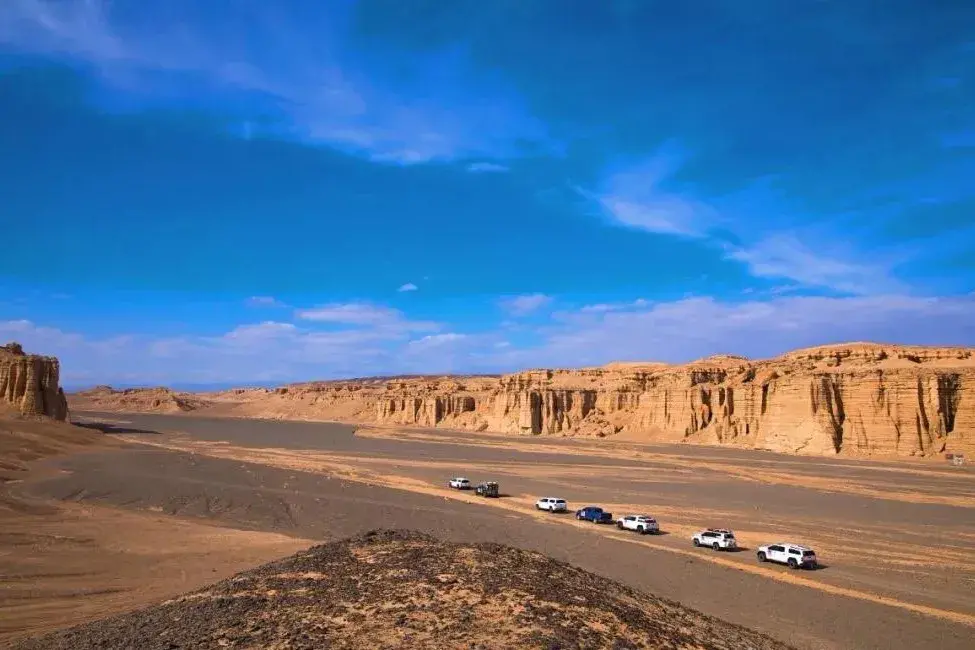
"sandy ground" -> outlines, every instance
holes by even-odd
[[[657,445],[601,445],[598,454],[583,441],[508,439],[439,431],[358,431],[339,425],[145,415],[85,416],[112,421],[112,438],[137,443],[35,463],[35,476],[12,487],[22,498],[58,504],[58,511],[19,521],[20,531],[93,540],[92,570],[74,578],[59,575],[62,555],[82,560],[88,553],[82,543],[73,552],[21,553],[14,539],[2,537],[0,574],[28,576],[34,615],[21,615],[16,597],[0,601],[0,622],[20,621],[19,630],[47,628],[104,613],[128,600],[110,591],[118,584],[154,590],[138,598],[171,596],[269,557],[289,553],[283,546],[344,537],[379,527],[413,528],[457,541],[495,541],[535,550],[805,648],[968,648],[975,629],[975,475],[967,468],[950,468],[930,463],[862,462],[801,458],[749,451]],[[660,518],[665,535],[643,537],[532,510],[533,499],[544,494],[566,497],[573,506],[599,503],[617,512],[647,512]],[[754,546],[781,539],[812,544],[826,566],[820,571],[799,573],[754,562]],[[727,555],[691,548],[688,534],[705,525],[732,525],[747,551]],[[446,477],[458,474],[500,481],[505,498],[489,501],[443,488]],[[141,538],[117,533],[142,524],[145,518],[148,544],[124,549]],[[60,597],[59,588],[106,592],[94,598]],[[123,555],[138,561],[113,561],[111,540],[119,535]],[[116,517],[112,520],[83,519],[75,507]]]
[[[49,504],[5,500],[0,506],[0,645],[17,638],[99,618],[160,600],[229,576],[239,571],[309,546],[309,542],[280,534],[241,531],[168,517],[75,503]]]
[[[281,534],[237,530],[201,521],[178,519],[161,514],[24,496],[21,491],[26,483],[58,477],[58,473],[35,465],[40,460],[66,454],[119,453],[126,446],[97,430],[43,420],[4,417],[0,419],[0,647],[22,636],[104,617],[109,614],[158,601],[307,546],[310,542]]]

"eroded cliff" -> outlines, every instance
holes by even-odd
[[[975,454],[975,360],[972,349],[907,347],[869,344],[848,344],[801,350],[768,360],[752,361],[741,357],[718,356],[683,365],[629,363],[574,370],[534,370],[498,377],[446,377],[388,380],[319,382],[271,389],[244,389],[191,397],[210,413],[242,416],[329,420],[549,435],[621,436],[636,440],[732,445],[804,454],[883,455],[929,455],[946,452]],[[144,406],[146,400],[115,394],[94,405],[89,398],[78,398],[84,407],[124,409],[127,401]]]
[[[0,347],[0,403],[11,406],[25,416],[45,416],[64,421],[67,416],[67,403],[63,392],[59,384],[59,363],[56,358],[36,355],[26,354],[18,343],[11,343]]]

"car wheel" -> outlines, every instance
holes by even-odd
[[[798,562],[793,558],[789,558],[788,561],[788,566],[792,569],[798,569],[799,567]]]
[[[715,551],[719,551],[720,549],[720,545],[718,542],[714,542],[712,546],[713,550]]]
[[[639,526],[637,529],[638,533],[642,535],[646,534],[647,531],[645,527],[643,526]]]
[[[699,547],[700,545],[700,543],[697,538],[693,538],[692,541],[692,543],[694,547]]]
[[[618,529],[622,530],[624,527],[622,522],[617,522],[617,525]]]
[[[765,552],[764,552],[759,551],[757,555],[757,558],[759,562],[765,562],[767,561],[767,557]]]

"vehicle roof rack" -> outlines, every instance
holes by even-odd
[[[733,534],[731,530],[730,529],[722,528],[710,528],[710,527],[705,530],[708,532],[722,533]]]

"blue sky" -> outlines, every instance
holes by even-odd
[[[969,2],[755,2],[558,1],[518,2],[258,1],[5,0],[0,6],[0,214],[6,243],[0,262],[0,337],[62,358],[64,383],[244,383],[414,372],[497,372],[537,366],[579,366],[624,359],[685,361],[716,352],[768,357],[790,348],[852,339],[929,344],[975,345],[975,34],[975,5]]]

